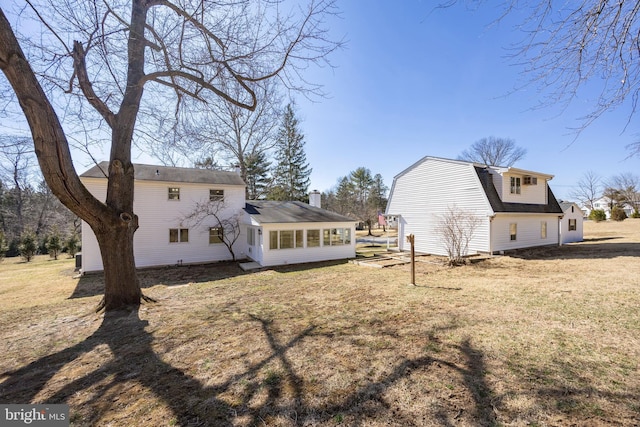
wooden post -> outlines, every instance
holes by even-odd
[[[415,244],[414,246],[415,240],[415,235],[411,234],[407,236],[407,241],[410,243],[411,247],[411,280],[410,284],[415,286]]]

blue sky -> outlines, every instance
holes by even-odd
[[[324,191],[335,185],[338,178],[361,166],[381,174],[389,188],[395,175],[425,155],[455,158],[475,141],[486,136],[509,137],[528,150],[527,157],[514,166],[555,175],[550,184],[557,198],[568,199],[572,189],[586,170],[593,170],[605,177],[637,169],[639,158],[629,158],[625,146],[633,142],[637,135],[631,126],[624,132],[629,110],[621,108],[603,116],[578,136],[571,129],[580,125],[579,118],[590,111],[593,94],[583,93],[564,111],[558,107],[535,109],[542,97],[534,85],[515,91],[528,78],[509,56],[508,48],[523,36],[513,28],[520,17],[511,16],[497,24],[492,24],[501,11],[486,5],[472,11],[462,5],[433,11],[432,2],[366,2],[345,1],[340,3],[342,19],[332,21],[331,31],[335,38],[345,37],[348,47],[330,57],[335,69],[329,68],[310,70],[309,80],[323,84],[329,98],[312,101],[297,97],[298,113],[305,136],[307,158],[312,168],[311,188]]]

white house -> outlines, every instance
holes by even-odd
[[[564,215],[560,223],[560,244],[579,242],[583,241],[583,212],[577,204],[573,202],[563,201],[558,201]]]
[[[232,172],[135,164],[134,184],[135,188],[134,211],[138,216],[139,227],[134,236],[134,253],[137,267],[187,264],[231,260],[232,254],[222,240],[234,234],[226,221],[237,217],[236,238],[232,246],[236,259],[250,258],[264,266],[355,257],[354,221],[322,209],[297,202],[245,202],[245,185],[238,173]],[[97,240],[91,228],[83,221],[82,226],[82,272],[101,271],[103,267]],[[80,175],[80,179],[92,194],[100,200],[106,200],[108,162],[102,162]],[[187,219],[189,215],[197,211],[197,205],[214,206],[216,215],[223,225],[213,215],[199,215],[197,219]],[[319,204],[319,194],[311,194],[312,200]],[[320,232],[320,243],[316,245],[316,231]],[[268,240],[276,231],[277,240]],[[328,241],[324,239],[325,233],[330,236]],[[341,245],[337,236],[342,235]]]
[[[529,247],[559,244],[559,221],[563,213],[548,184],[553,175],[509,167],[497,167],[462,161],[426,156],[394,177],[385,214],[398,217],[398,244],[400,250],[407,250],[406,236],[415,235],[415,249],[420,252],[446,256],[446,248],[439,227],[443,217],[451,210],[462,212],[475,218],[477,224],[470,240],[467,255],[478,253],[498,253],[502,251]]]
[[[604,211],[607,219],[611,219],[612,201],[609,197],[603,197],[593,202],[593,209],[599,209]],[[627,203],[623,203],[622,208],[628,217],[632,216],[635,210],[631,204]],[[583,212],[584,217],[588,218],[591,211],[591,209],[585,206],[581,208]]]
[[[246,213],[247,239],[247,256],[261,265],[269,266],[350,258],[354,258],[356,245],[355,230],[355,220],[302,202],[286,201],[247,201],[245,209]]]

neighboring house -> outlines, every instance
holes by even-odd
[[[232,256],[222,239],[230,235],[230,226],[222,226],[212,215],[200,215],[198,220],[186,218],[197,210],[196,205],[210,205],[223,223],[231,219],[237,219],[239,234],[232,246],[236,259],[252,258],[261,265],[272,265],[355,257],[354,221],[322,209],[296,202],[245,202],[245,185],[238,172],[231,172],[135,164],[135,187],[134,212],[138,217],[139,227],[134,236],[136,267],[171,265],[231,260]],[[100,271],[104,269],[96,237],[88,225],[82,222],[82,272]],[[81,181],[96,198],[104,201],[106,197],[108,162],[102,162],[80,175]],[[273,231],[277,231],[280,250],[272,249],[269,239]],[[315,232],[320,230],[320,244],[315,248]],[[319,194],[311,194],[311,200],[319,205]],[[342,246],[338,247],[337,233],[342,233]],[[288,231],[293,231],[293,242],[288,241]],[[327,232],[330,236],[328,242],[323,238]],[[263,249],[263,232],[267,239]],[[262,203],[266,204],[262,210],[257,208]]]
[[[599,209],[604,211],[607,219],[611,219],[611,213],[612,201],[608,197],[603,197],[593,202],[593,209]],[[622,204],[622,208],[629,218],[634,212],[633,206],[627,203]],[[588,218],[592,209],[586,206],[581,208],[585,217]]]
[[[564,214],[564,215],[560,223],[560,244],[579,242],[583,241],[583,212],[577,204],[573,202],[563,201],[562,200],[558,202]]]
[[[450,210],[458,211],[475,217],[477,225],[470,241],[467,255],[478,253],[498,253],[502,251],[529,247],[559,244],[559,221],[563,213],[548,184],[553,175],[513,168],[488,166],[476,163],[426,156],[394,177],[386,213],[398,218],[398,243],[400,251],[408,249],[406,238],[412,233],[415,237],[415,250],[421,252],[446,256],[446,250],[439,226],[443,217]]]
[[[247,201],[245,209],[246,214],[245,221],[247,228],[247,256],[263,266],[269,266],[350,258],[355,258],[355,220],[305,203],[292,201]]]

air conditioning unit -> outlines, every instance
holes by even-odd
[[[537,185],[537,177],[533,176],[524,176],[523,183],[523,185]]]

